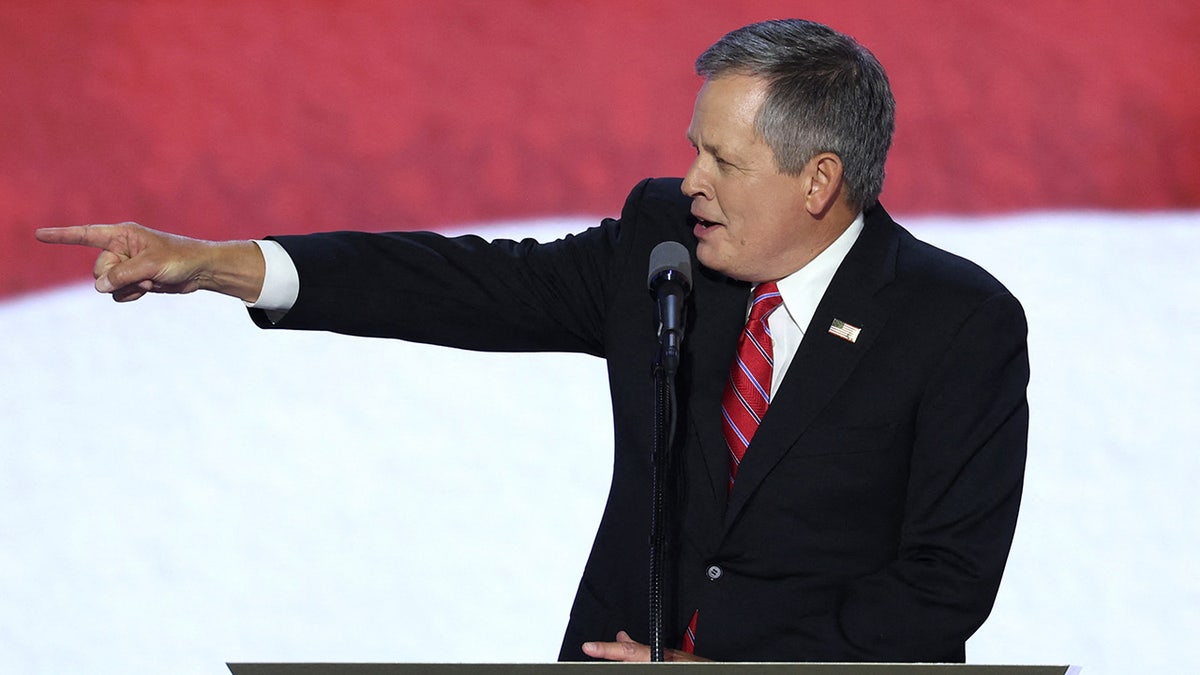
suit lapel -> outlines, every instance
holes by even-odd
[[[689,372],[690,381],[683,385],[689,396],[688,409],[701,450],[701,456],[711,489],[704,497],[716,500],[718,514],[723,508],[727,493],[729,451],[722,432],[721,400],[739,335],[743,327],[750,288],[749,284],[735,282],[709,270],[703,270],[697,279],[693,302],[697,319],[689,337],[691,361]]]
[[[894,277],[897,228],[880,206],[867,213],[864,230],[835,274],[819,305],[785,377],[750,445],[739,469],[738,476],[725,513],[724,530],[728,531],[746,504],[779,461],[790,452],[808,452],[821,450],[797,445],[805,431],[851,374],[889,318],[890,309],[876,301],[876,293]],[[835,318],[862,330],[853,342],[828,332]],[[717,418],[717,434],[720,439],[720,422]]]

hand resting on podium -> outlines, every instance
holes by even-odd
[[[619,631],[614,642],[584,642],[582,649],[584,653],[590,657],[612,661],[643,662],[650,662],[650,646],[634,641],[625,631]],[[672,649],[664,649],[664,661],[684,661],[699,662],[710,660],[683,651]]]

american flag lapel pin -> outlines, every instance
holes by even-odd
[[[861,328],[847,323],[839,319],[835,318],[827,332],[853,343],[856,342],[857,338],[861,332]]]

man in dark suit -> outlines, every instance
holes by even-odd
[[[39,231],[42,240],[101,246],[96,287],[126,301],[152,291],[218,290],[254,303],[253,318],[262,327],[327,330],[485,350],[567,350],[607,359],[615,428],[615,469],[607,505],[573,606],[560,657],[645,660],[653,380],[649,370],[658,346],[654,306],[644,280],[651,250],[662,241],[682,241],[698,263],[679,371],[679,424],[668,632],[681,640],[671,659],[799,661],[963,661],[965,641],[990,613],[1014,531],[1022,483],[1028,418],[1026,328],[1021,306],[996,280],[975,265],[913,239],[877,203],[893,126],[893,102],[886,78],[876,59],[850,39],[816,23],[785,21],[750,25],[724,37],[697,60],[704,79],[688,134],[698,154],[683,180],[647,180],[635,187],[618,219],[550,244],[444,237],[426,233],[339,233],[278,238],[270,242],[196,242],[127,225]],[[747,374],[762,400],[752,404],[743,383]],[[750,365],[754,348],[768,365]]]

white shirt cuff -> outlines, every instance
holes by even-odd
[[[299,275],[294,263],[283,247],[277,242],[269,240],[254,240],[264,257],[265,267],[263,286],[257,301],[253,303],[246,303],[248,307],[265,310],[274,323],[294,306],[299,293]]]

